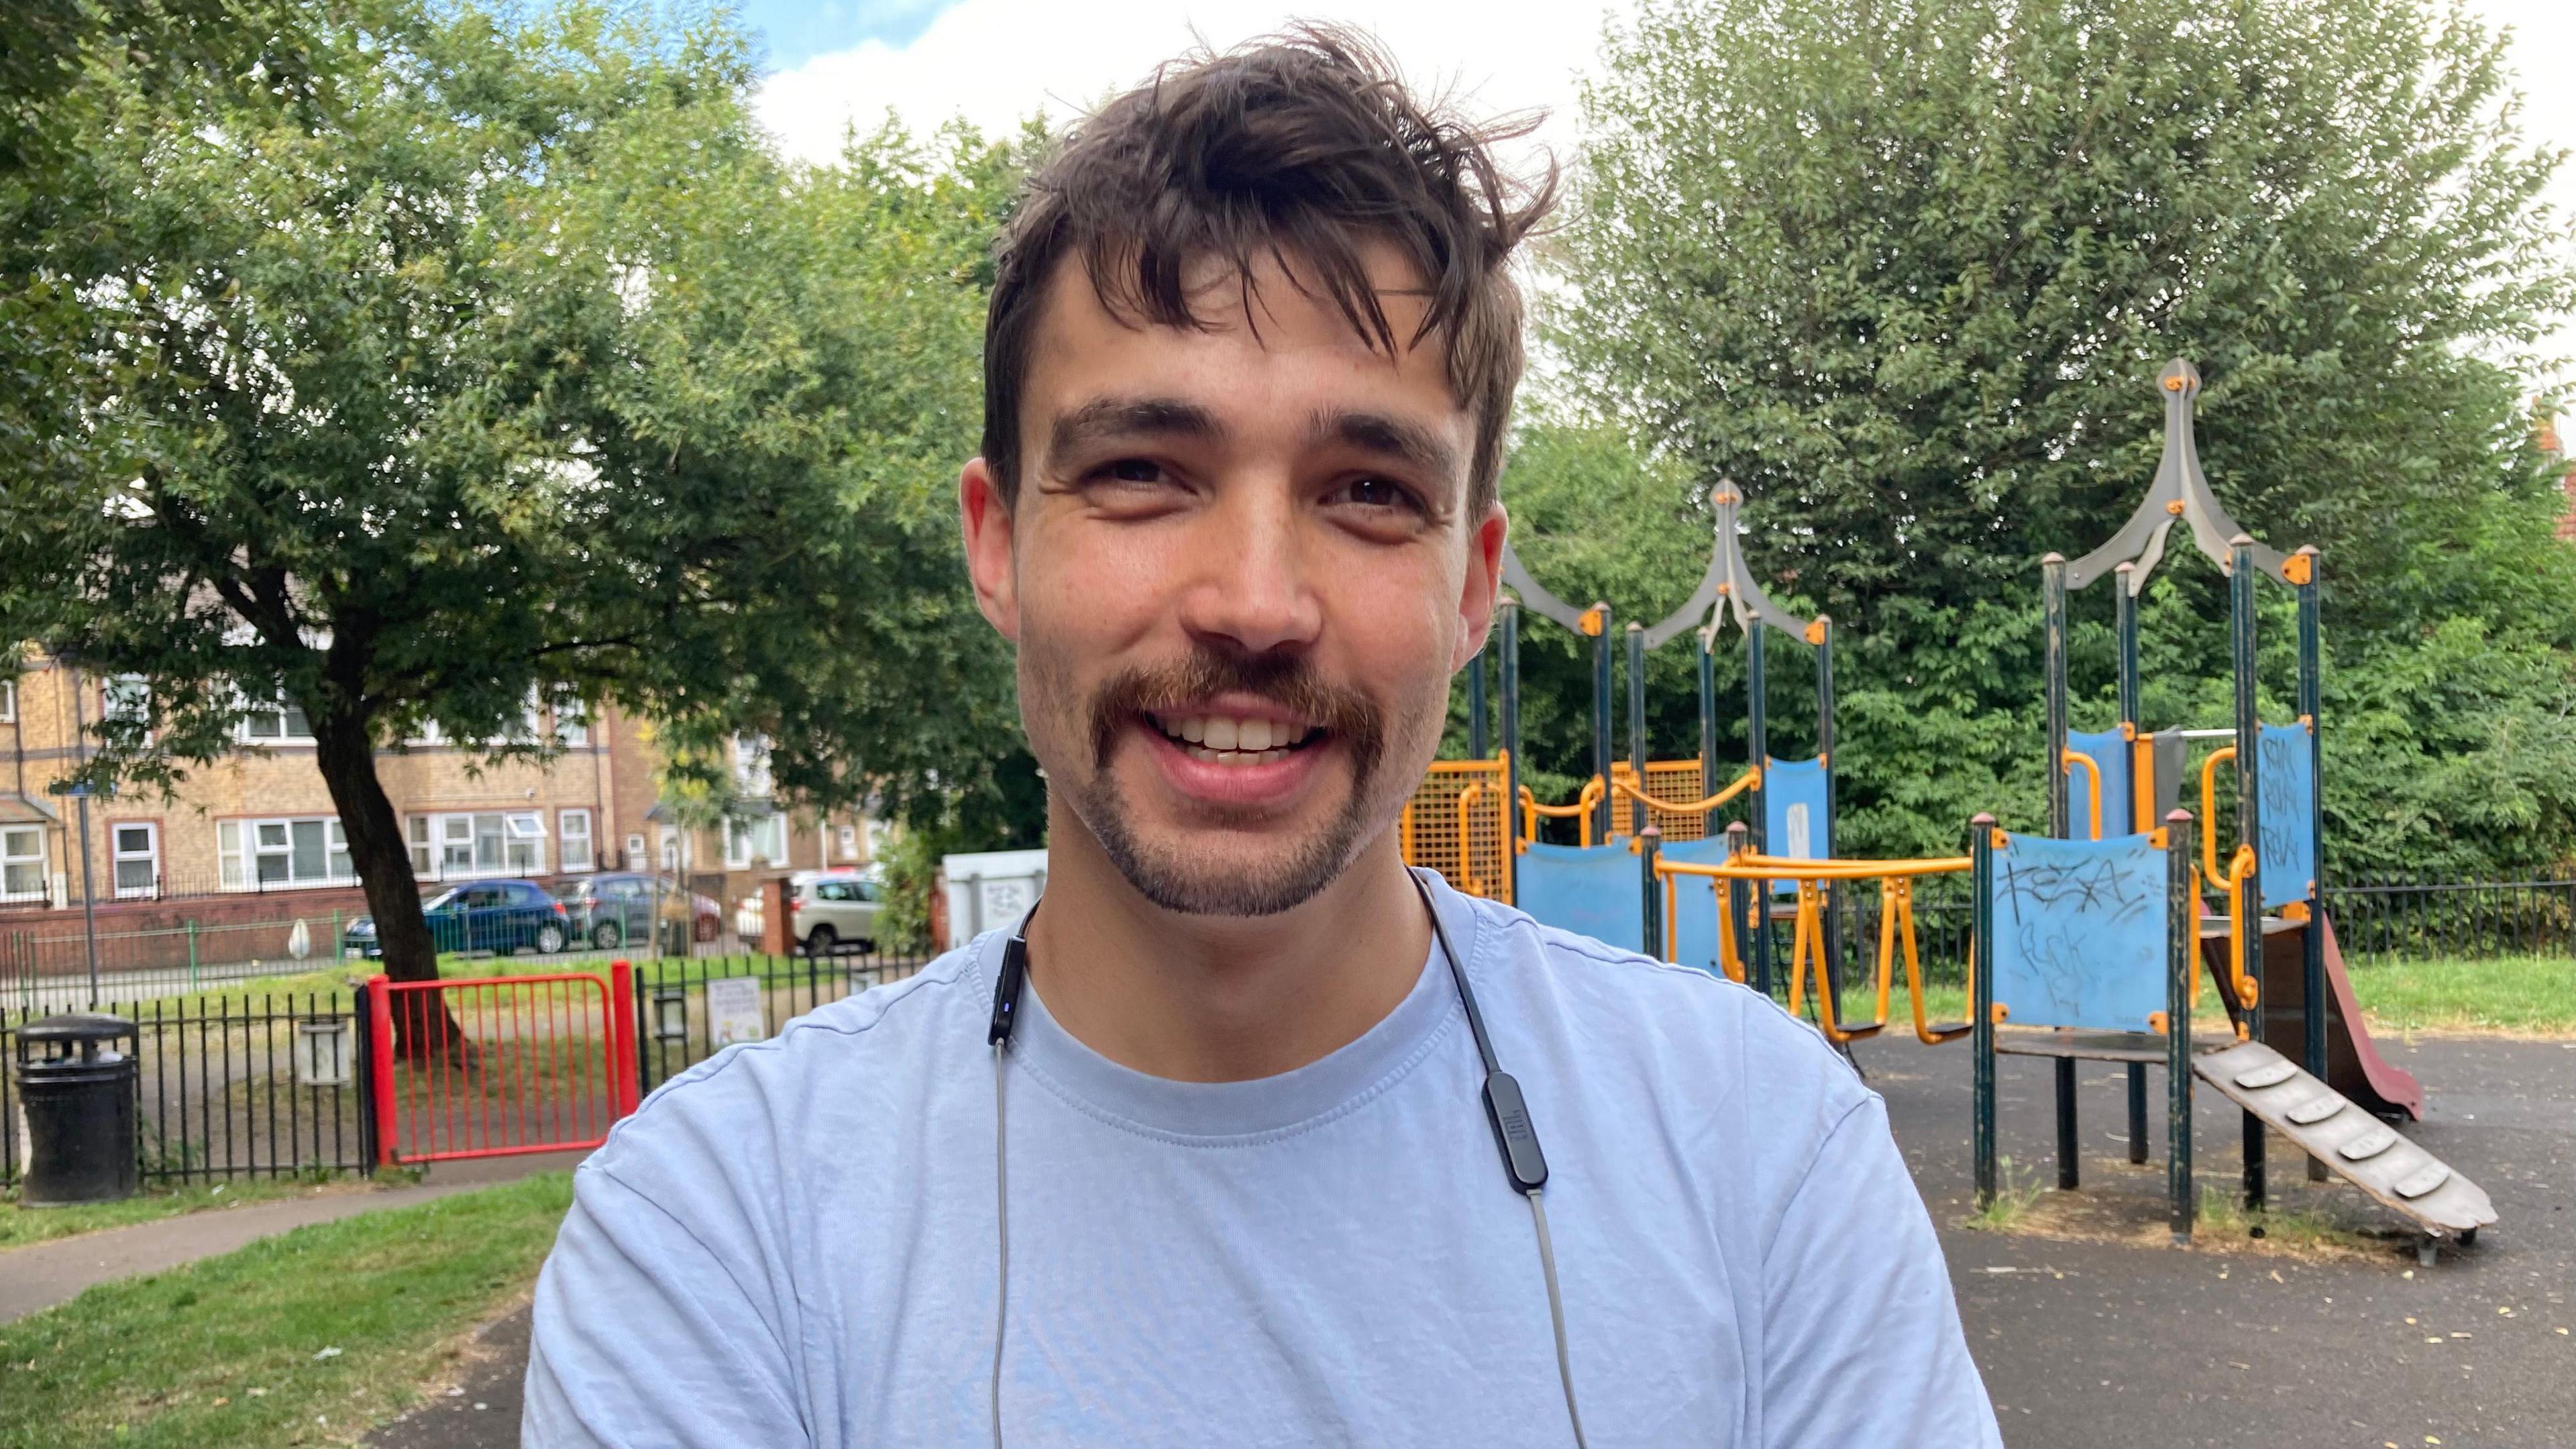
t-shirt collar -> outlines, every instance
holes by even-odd
[[[1011,1050],[1014,1062],[1080,1111],[1147,1135],[1186,1141],[1235,1140],[1287,1134],[1360,1106],[1413,1070],[1462,1013],[1436,938],[1410,990],[1394,1009],[1356,1039],[1308,1065],[1266,1078],[1220,1083],[1183,1082],[1152,1076],[1110,1061],[1071,1035],[1047,1012],[1034,979],[1024,994]],[[1435,905],[1466,970],[1475,969],[1479,920],[1471,904],[1435,876],[1429,880]],[[998,934],[988,941],[980,971],[986,982],[993,981],[1004,939]]]

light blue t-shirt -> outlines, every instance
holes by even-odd
[[[1337,1053],[1268,1080],[1210,1084],[1152,1079],[1092,1053],[1047,1015],[1037,961],[1008,1063],[1009,1316],[1000,1400],[1005,1443],[1042,1446],[1571,1446],[1532,1215],[1505,1178],[1479,1096],[1481,1068],[1438,947],[1415,987],[1383,1021]],[[1538,925],[1517,911],[1434,887],[1503,1064],[1521,1082],[1552,1170],[1545,1197],[1561,1279],[1574,1385],[1590,1446],[1992,1446],[2000,1443],[1926,1210],[1889,1135],[1883,1105],[1814,1032],[1747,989]],[[1002,938],[989,934],[904,982],[811,1013],[769,1041],[730,1049],[662,1087],[576,1174],[576,1200],[538,1284],[523,1433],[528,1446],[986,1445],[997,1304],[995,1073],[986,1033]]]

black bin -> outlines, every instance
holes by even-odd
[[[24,1206],[45,1206],[117,1200],[137,1193],[139,1164],[137,1118],[139,1067],[134,1050],[138,1030],[133,1022],[111,1014],[81,1013],[50,1017],[27,1024],[19,1030],[16,1077],[28,1131],[29,1155],[19,1189]]]

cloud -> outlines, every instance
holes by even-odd
[[[1472,115],[1546,108],[1552,116],[1539,139],[1564,155],[1577,135],[1576,76],[1596,53],[1608,5],[1580,0],[1425,0],[1353,14],[1249,0],[1142,0],[1114,5],[1076,5],[1057,0],[962,0],[937,13],[908,45],[877,38],[782,69],[763,84],[758,113],[791,154],[815,161],[836,155],[846,127],[873,130],[890,111],[921,133],[959,115],[989,133],[1011,130],[1035,113],[1065,119],[1148,77],[1156,66],[1203,41],[1220,49],[1302,19],[1338,19],[1361,25],[1381,38],[1417,88],[1452,90]]]

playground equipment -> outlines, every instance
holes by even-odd
[[[2265,1128],[2281,1130],[2308,1150],[2315,1181],[2331,1168],[2437,1236],[2468,1236],[2493,1215],[2484,1195],[2414,1146],[2391,1157],[2396,1135],[2369,1118],[2417,1116],[2421,1087],[2380,1058],[2356,1012],[2322,904],[2318,551],[2308,547],[2286,555],[2256,543],[2224,513],[2199,466],[2191,419],[2201,377],[2186,359],[2174,359],[2157,378],[2166,405],[2163,453],[2147,494],[2114,537],[2072,563],[2053,553],[2042,560],[2050,839],[1986,830],[1971,853],[2004,852],[2005,882],[1977,876],[1977,958],[1990,962],[1977,996],[1979,1196],[1991,1198],[1993,1052],[2055,1057],[2060,1187],[2076,1187],[2075,1061],[2091,1057],[2128,1064],[2130,1160],[2145,1161],[2145,1066],[2162,1059],[2170,1071],[2177,1171],[2188,1186],[2189,1078],[2195,1071],[2244,1107],[2244,1197],[2250,1209],[2265,1203]],[[2230,730],[2143,732],[2139,720],[2137,604],[2178,520],[2229,579],[2235,725]],[[2136,1022],[2103,1036],[2111,993],[2141,990],[2139,927],[2109,915],[2104,888],[2141,900],[2147,867],[2138,853],[2160,808],[2168,830],[2189,834],[2188,815],[2175,809],[2191,740],[2226,737],[2201,765],[2202,880],[2225,901],[2224,921],[2202,919],[2189,849],[2163,841],[2173,884],[2172,952],[2202,946],[2233,1029],[2225,1051],[2195,1059],[2187,1037],[2197,972],[2173,967],[2162,1045],[2136,1038]],[[2112,731],[2076,735],[2068,722],[2067,593],[2113,577],[2120,719]],[[2296,591],[2298,626],[2297,721],[2266,726],[2257,714],[2256,586],[2265,575]],[[2046,1033],[1996,1044],[1991,992],[2052,1002]],[[2016,912],[2017,931],[2039,930],[2025,981],[1990,936],[2002,900]],[[2074,871],[2080,862],[2097,877],[2075,907],[2012,884]],[[2237,844],[2223,863],[2217,855],[2217,770],[2232,762]],[[2088,784],[2080,836],[2069,781],[2080,768]],[[2272,1049],[2296,1039],[2305,1070]]]
[[[1739,930],[1751,932],[1757,945],[1768,935],[1750,904],[1772,883],[1786,881],[1795,892],[1788,1006],[1793,1015],[1804,1008],[1806,990],[1814,986],[1818,1028],[1838,1046],[1879,1034],[1889,1024],[1894,964],[1901,941],[1914,1033],[1926,1045],[1951,1040],[1969,1031],[1969,1023],[1934,1024],[1928,1020],[1912,904],[1915,879],[1967,870],[1967,857],[1908,860],[1824,860],[1765,855],[1750,849],[1746,824],[1738,821],[1727,829],[1727,856],[1715,863],[1664,857],[1651,865],[1662,894],[1663,958],[1683,961],[1686,941],[1697,931],[1708,934],[1716,967],[1738,983],[1747,981]],[[1874,1020],[1846,1024],[1840,1017],[1839,982],[1828,948],[1826,890],[1832,882],[1878,880],[1881,891]],[[1711,883],[1707,908],[1694,910],[1695,895],[1680,885],[1686,877]]]
[[[1469,668],[1470,759],[1436,763],[1405,813],[1402,836],[1407,860],[1439,868],[1460,889],[1513,902],[1543,921],[1654,952],[1661,941],[1652,863],[1658,857],[1712,864],[1725,859],[1717,828],[1721,811],[1742,798],[1757,850],[1776,844],[1787,857],[1816,860],[1831,854],[1833,705],[1831,620],[1798,621],[1772,602],[1754,579],[1741,550],[1740,492],[1723,485],[1711,497],[1714,533],[1710,563],[1688,602],[1653,626],[1626,625],[1627,757],[1615,757],[1612,738],[1612,610],[1605,602],[1577,610],[1536,580],[1507,545],[1503,578],[1519,597],[1502,601],[1496,628],[1501,668],[1502,725],[1498,750],[1488,757],[1487,669],[1481,655]],[[1592,771],[1570,803],[1544,804],[1520,781],[1518,638],[1523,606],[1593,641]],[[1816,649],[1819,751],[1812,760],[1774,760],[1767,751],[1765,626],[1801,638]],[[1687,633],[1698,645],[1700,748],[1697,759],[1652,760],[1646,746],[1644,680],[1647,654]],[[1730,780],[1718,761],[1713,648],[1731,613],[1747,636],[1747,766]],[[1578,843],[1564,846],[1537,839],[1541,819],[1574,820]],[[1717,970],[1714,931],[1689,932],[1695,965]],[[1757,980],[1771,978],[1769,932],[1754,940]],[[1796,882],[1783,878],[1775,889],[1794,895]],[[1830,935],[1832,912],[1824,910],[1821,929]]]

